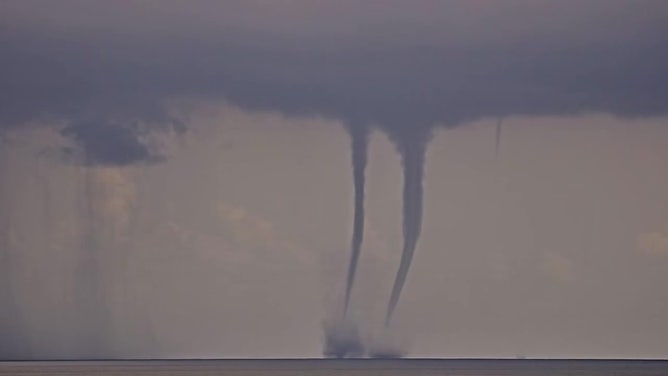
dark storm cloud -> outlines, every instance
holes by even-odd
[[[62,130],[62,134],[73,139],[85,154],[79,157],[80,161],[88,165],[127,165],[156,158],[145,143],[139,138],[137,126],[119,125],[102,120],[95,122],[83,122],[70,124]]]
[[[593,0],[581,2],[417,2],[410,6],[398,1],[380,11],[376,2],[324,3],[286,2],[281,5],[251,2],[246,6],[203,1],[194,4],[168,1],[157,3],[127,1],[110,4],[79,2],[7,2],[3,5],[0,72],[0,121],[3,127],[18,126],[34,120],[56,120],[69,125],[69,133],[84,147],[99,147],[98,140],[122,141],[118,148],[110,146],[100,159],[109,163],[127,162],[147,156],[128,122],[166,123],[166,100],[184,98],[223,99],[249,109],[277,110],[289,114],[314,114],[340,119],[347,124],[379,125],[395,136],[437,124],[451,126],[476,118],[516,115],[563,115],[584,112],[604,112],[627,116],[649,116],[665,114],[668,109],[668,70],[668,29],[662,21],[668,9],[664,2],[604,1]],[[130,156],[112,155],[116,151]]]

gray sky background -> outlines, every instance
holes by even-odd
[[[352,188],[348,137],[344,125],[374,123],[368,171],[367,227],[352,312],[368,333],[378,332],[401,249],[401,161],[387,134],[408,134],[416,127],[446,125],[436,129],[426,157],[424,229],[393,326],[415,356],[668,357],[667,286],[668,280],[668,140],[666,86],[668,5],[664,1],[595,1],[378,1],[358,2],[4,1],[0,3],[0,95],[1,244],[22,324],[22,343],[37,357],[76,354],[76,341],[69,337],[72,286],[86,221],[93,221],[109,310],[114,324],[114,356],[320,357],[322,323],[341,302],[352,220]],[[494,157],[494,127],[498,117],[505,118],[499,157]],[[87,218],[80,209],[86,179],[94,205]]]

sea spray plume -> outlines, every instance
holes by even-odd
[[[404,176],[403,199],[403,226],[404,244],[399,267],[395,279],[388,306],[384,325],[389,326],[390,322],[406,280],[407,275],[420,234],[422,221],[423,180],[426,146],[431,133],[429,129],[416,129],[414,133],[407,133],[396,139],[397,147],[402,157]]]
[[[360,357],[364,355],[365,351],[357,326],[353,322],[344,320],[323,321],[323,328],[325,337],[324,342],[323,355],[330,358],[341,358]]]
[[[383,359],[400,358],[406,355],[408,347],[406,341],[395,333],[390,328],[386,328],[381,333],[374,338],[371,339],[368,350],[368,356],[371,358],[379,358]]]
[[[347,274],[343,317],[346,318],[348,311],[352,289],[354,284],[357,265],[359,259],[361,246],[363,241],[364,221],[365,170],[367,162],[368,136],[368,128],[365,126],[351,126],[349,129],[351,140],[351,150],[353,171],[354,191],[354,212],[353,231],[352,235],[350,261]]]

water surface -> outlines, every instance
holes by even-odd
[[[515,359],[511,360],[473,359],[389,359],[385,360],[365,359],[296,359],[274,360],[264,359],[262,360],[157,360],[135,361],[52,361],[0,362],[0,375],[163,375],[167,376],[196,375],[261,376],[265,375],[286,376],[352,375],[361,376],[384,375],[395,376],[430,375],[469,376],[504,376],[508,375],[529,376],[550,376],[571,375],[594,376],[664,376],[668,375],[668,361],[648,360],[533,360]]]

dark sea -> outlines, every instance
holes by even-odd
[[[461,375],[492,376],[520,375],[525,376],[558,376],[562,375],[603,376],[668,376],[668,361],[644,360],[535,360],[515,359],[511,360],[471,359],[390,359],[386,360],[364,359],[287,359],[285,360],[166,360],[144,361],[50,361],[0,362],[0,375],[150,375],[207,375],[256,376],[345,375],[365,376],[388,375],[404,376],[415,375],[440,375],[457,376]]]

